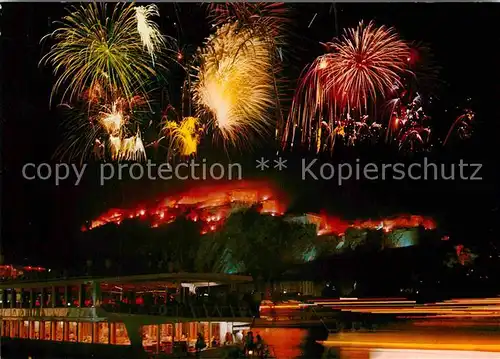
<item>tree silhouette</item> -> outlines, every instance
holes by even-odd
[[[304,225],[287,221],[282,217],[275,217],[271,215],[260,214],[255,208],[234,212],[227,220],[220,231],[204,238],[198,256],[198,269],[225,272],[245,272],[251,274],[255,279],[259,278],[268,281],[280,275],[291,265],[313,259],[316,239],[316,233],[314,225]]]
[[[201,243],[201,227],[198,222],[194,222],[182,216],[177,218],[172,222],[162,226],[154,230],[153,241],[153,252],[157,261],[163,263],[166,269],[181,271],[193,271],[197,268],[195,264],[197,253]],[[168,268],[170,262],[170,268]]]

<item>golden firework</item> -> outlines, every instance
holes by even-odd
[[[89,89],[92,93],[97,86],[103,87],[101,92],[105,95],[113,91],[118,91],[126,97],[131,98],[137,88],[141,89],[145,96],[144,85],[156,72],[150,57],[151,51],[158,51],[166,45],[156,27],[152,26],[148,16],[157,9],[153,8],[145,9],[136,11],[133,4],[117,4],[109,16],[106,4],[91,3],[70,8],[70,14],[64,17],[60,27],[47,36],[51,37],[55,42],[48,53],[42,58],[41,63],[50,63],[57,78],[52,90],[51,101],[56,92],[63,88],[61,101],[73,100]]]
[[[143,45],[147,50],[150,55],[153,62],[155,61],[156,53],[157,51],[166,46],[165,40],[159,29],[158,25],[153,21],[149,19],[154,16],[159,17],[159,11],[157,5],[153,4],[146,6],[137,6],[136,9],[137,30],[140,36]]]
[[[291,48],[286,46],[286,38],[289,31],[290,18],[288,10],[284,2],[276,2],[272,3],[266,2],[227,2],[225,3],[213,3],[209,4],[209,14],[212,19],[215,26],[220,26],[229,23],[237,23],[240,29],[248,30],[257,37],[265,41],[270,48],[270,53],[272,56],[272,72],[275,96],[276,115],[277,119],[275,133],[276,140],[280,136],[283,130],[284,122],[284,116],[280,100],[285,89],[280,84],[280,74],[282,67],[284,52]]]
[[[109,143],[111,150],[111,155],[113,160],[141,161],[146,159],[146,155],[144,146],[139,130],[136,135],[124,138],[117,136],[109,135]]]
[[[209,113],[224,140],[236,145],[239,140],[248,140],[251,133],[261,134],[267,132],[272,124],[269,112],[274,103],[275,96],[272,72],[272,56],[270,49],[265,40],[258,37],[250,31],[243,29],[238,30],[238,25],[234,23],[225,25],[219,28],[214,36],[208,39],[205,47],[199,53],[200,66],[194,88],[194,100],[198,107],[200,116]]]
[[[197,153],[197,147],[199,143],[202,130],[199,118],[191,117],[187,117],[182,120],[180,124],[174,121],[167,121],[164,127],[166,131],[171,133],[171,147],[177,147],[182,157],[183,156],[190,156]]]
[[[118,95],[115,99],[109,99],[97,96],[92,91],[87,91],[84,97],[86,101],[80,101],[76,107],[66,105],[62,107],[68,111],[64,123],[67,132],[64,141],[54,155],[60,159],[74,160],[78,158],[82,161],[88,158],[92,154],[98,158],[106,158],[106,149],[110,149],[111,159],[139,159],[144,158],[142,140],[131,140],[144,123],[139,113],[148,111],[148,104],[145,98],[137,96],[128,99]],[[134,155],[134,150],[138,155]]]

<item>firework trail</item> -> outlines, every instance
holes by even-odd
[[[418,148],[422,148],[430,142],[431,128],[422,126],[416,125],[411,127],[405,131],[403,131],[399,141],[399,149],[402,150],[406,148],[411,152],[413,152]]]
[[[345,115],[352,117],[365,117],[369,112],[369,106],[375,106],[378,97],[384,98],[398,87],[402,87],[402,76],[408,72],[409,46],[400,38],[393,28],[377,27],[371,21],[367,26],[362,22],[355,28],[347,29],[342,37],[324,45],[332,52],[319,56],[306,70],[299,83],[292,105],[282,145],[286,146],[291,131],[292,135],[292,145],[295,140],[295,133],[298,126],[302,134],[301,143],[314,143],[318,136],[322,122],[326,121],[330,128],[334,128],[342,121],[338,119]]]
[[[194,102],[198,107],[200,119],[208,113],[225,142],[235,146],[242,141],[248,142],[252,134],[260,135],[267,132],[273,123],[268,114],[274,103],[274,92],[271,55],[269,48],[264,40],[243,29],[238,29],[238,24],[226,24],[218,29],[215,35],[209,38],[204,48],[200,51],[199,58],[200,65],[194,87]]]
[[[148,17],[156,11],[155,7],[140,8],[136,11],[133,4],[126,5],[120,4],[115,6],[109,17],[106,4],[91,3],[75,7],[71,7],[69,15],[64,17],[60,27],[48,36],[54,39],[55,43],[47,54],[42,58],[41,63],[50,63],[57,78],[53,88],[51,99],[63,87],[61,102],[75,100],[88,89],[93,89],[97,86],[103,86],[105,95],[110,89],[117,90],[129,99],[135,95],[134,90],[140,88],[145,96],[144,84],[157,73],[150,59],[155,57],[154,53],[164,48],[166,43]]]
[[[135,8],[136,12],[137,30],[140,36],[143,46],[146,47],[147,51],[150,55],[153,62],[154,63],[157,52],[166,46],[165,38],[163,36],[160,32],[157,24],[149,19],[154,16],[158,17],[160,16],[158,8],[155,4],[152,4],[147,6],[138,6]]]
[[[472,131],[472,122],[474,121],[475,113],[471,110],[467,109],[464,113],[457,117],[451,126],[443,143],[443,146],[446,146],[451,135],[456,128],[457,132],[460,139],[467,139],[471,137]]]
[[[293,101],[289,119],[286,125],[282,144],[284,148],[287,143],[289,133],[292,132],[291,147],[295,142],[296,127],[300,127],[301,133],[301,142],[311,145],[314,141],[315,131],[321,131],[321,123],[325,122],[330,129],[336,127],[334,121],[337,108],[337,103],[333,101],[329,94],[325,89],[328,82],[328,78],[325,70],[327,65],[327,61],[325,56],[319,56],[306,70],[300,80]],[[317,148],[321,147],[318,144]]]

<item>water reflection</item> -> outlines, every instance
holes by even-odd
[[[334,336],[335,345],[331,345],[327,348],[316,342],[326,340],[328,335],[327,330],[321,328],[309,329],[272,328],[256,330],[274,350],[275,357],[281,359],[309,359],[314,358],[321,359],[487,359],[500,358],[500,348],[496,331],[485,332],[479,331],[472,331],[465,333],[453,330],[447,332],[404,330],[391,332],[365,333],[344,333]]]
[[[316,342],[327,340],[328,334],[327,330],[323,328],[303,329],[281,328],[252,329],[255,335],[260,334],[271,347],[274,358],[281,359],[495,359],[500,358],[499,331],[492,327],[490,331],[472,330],[463,332],[455,327],[445,330],[419,330],[407,328],[392,331],[367,332],[341,333],[328,339],[331,345],[327,348]]]
[[[270,345],[275,357],[278,358],[300,358],[302,354],[301,345],[304,339],[307,338],[308,331],[304,329],[286,328],[266,328],[264,329],[254,330],[254,334],[260,334],[265,342]]]
[[[283,328],[273,328],[254,330],[256,333],[261,335],[267,343],[271,346],[276,358],[283,359],[299,359],[322,358],[325,351],[325,347],[316,341],[322,341],[327,339],[328,335],[328,331],[324,328],[320,327],[320,328],[303,329]]]
[[[486,352],[450,350],[410,350],[388,349],[372,349],[366,354],[365,358],[376,359],[489,359],[499,359],[499,353]],[[350,357],[345,357],[345,359],[360,358],[359,356],[357,357],[352,356]]]
[[[325,350],[324,346],[318,343],[318,341],[323,341],[327,339],[328,335],[328,331],[324,328],[311,328],[307,333],[300,347],[301,351],[299,358],[303,359],[310,358],[321,358],[324,354]]]

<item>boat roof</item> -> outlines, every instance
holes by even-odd
[[[214,273],[161,273],[157,274],[150,274],[125,276],[77,277],[75,278],[49,279],[43,280],[13,280],[0,283],[0,289],[19,288],[36,288],[56,286],[68,286],[98,282],[107,286],[130,287],[136,289],[143,287],[147,289],[163,288],[172,286],[173,287],[180,283],[201,287],[232,284],[250,283],[253,280],[251,276]]]

